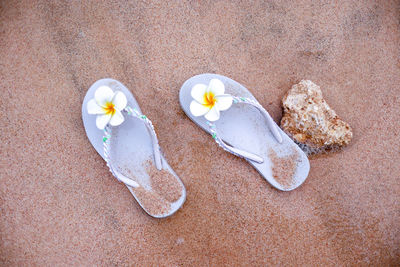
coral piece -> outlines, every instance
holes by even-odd
[[[293,85],[291,89],[286,93],[282,100],[284,112],[281,122],[281,128],[305,150],[310,154],[317,153],[339,148],[348,145],[352,138],[352,132],[349,124],[339,118],[333,109],[332,110],[323,98],[320,87],[309,80],[302,80],[300,83]]]

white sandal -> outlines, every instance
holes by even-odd
[[[166,161],[160,150],[157,137],[151,122],[141,111],[133,95],[122,83],[112,79],[101,79],[94,83],[89,89],[84,99],[82,107],[82,117],[87,135],[93,146],[106,162],[111,172],[119,181],[124,183],[142,208],[151,216],[157,218],[162,218],[172,215],[183,205],[186,197],[186,191],[182,182]]]
[[[273,120],[268,113],[245,87],[233,80],[217,74],[201,74],[188,79],[183,85],[179,94],[181,106],[189,118],[211,135],[222,148],[235,155],[246,159],[271,185],[280,190],[289,191],[298,187],[304,182],[308,175],[310,166],[306,155],[279,127]]]

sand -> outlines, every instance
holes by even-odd
[[[147,190],[143,187],[137,187],[139,188],[134,188],[133,190],[141,205],[150,215],[157,216],[161,216],[168,213],[170,210],[170,203],[164,199],[163,199],[161,195],[158,194],[153,191]]]
[[[151,162],[147,162],[147,173],[149,174],[151,186],[154,191],[161,196],[167,201],[172,203],[178,200],[182,195],[182,186],[179,182],[175,176],[165,169],[161,170],[157,170],[157,168]]]
[[[146,171],[149,180],[148,185],[140,184],[144,177],[137,177],[138,174],[128,168],[124,168],[125,175],[138,182],[140,186],[136,188],[132,188],[142,207],[152,216],[164,216],[170,214],[171,205],[182,196],[182,186],[174,175],[165,169],[158,170],[151,159],[147,161],[143,163],[143,167]]]
[[[283,157],[279,157],[273,149],[269,149],[269,153],[268,154],[270,159],[272,163],[271,167],[272,169],[272,175],[275,180],[284,188],[290,188],[295,182],[294,175],[297,168],[297,161],[299,156],[296,150],[293,150],[293,153],[287,156]]]
[[[223,266],[307,265],[332,266],[366,265],[381,266],[398,265],[400,258],[400,161],[399,109],[400,81],[399,49],[400,45],[399,4],[398,0],[378,1],[192,1],[109,1],[100,4],[96,1],[10,1],[0,3],[0,73],[1,145],[0,204],[0,266],[132,266]],[[301,187],[291,192],[281,192],[271,187],[247,162],[220,149],[210,136],[189,120],[179,106],[179,90],[184,81],[194,75],[206,72],[218,73],[230,77],[246,86],[278,123],[282,117],[281,99],[291,86],[306,78],[325,88],[324,98],[353,129],[353,141],[340,152],[313,158],[309,177]],[[123,184],[117,182],[87,139],[81,118],[81,103],[91,83],[106,76],[119,80],[133,92],[143,111],[153,122],[165,157],[187,188],[187,199],[182,209],[168,219],[158,220],[146,215]]]

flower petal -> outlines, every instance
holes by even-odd
[[[203,104],[204,102],[204,95],[207,89],[207,86],[204,84],[197,84],[195,85],[194,85],[191,91],[191,95],[198,103]]]
[[[126,107],[127,103],[127,99],[123,92],[119,91],[116,91],[112,100],[112,102],[115,106],[115,109],[120,111],[124,109]]]
[[[231,95],[230,95],[224,94],[226,95],[220,95],[215,97],[216,99],[216,104],[219,110],[222,111],[229,109],[231,107],[233,99]]]
[[[107,102],[111,102],[113,98],[114,94],[113,90],[110,87],[106,86],[101,86],[96,90],[95,95],[95,99],[98,105],[103,106],[105,106],[106,101]]]
[[[209,121],[215,121],[219,119],[220,115],[220,113],[217,107],[215,105],[205,116],[205,118]]]
[[[110,123],[113,126],[117,126],[124,122],[124,117],[120,111],[118,110],[116,110],[114,114],[111,118]]]
[[[95,99],[91,99],[87,104],[87,110],[88,114],[104,114],[105,112],[103,108],[98,105]]]
[[[196,101],[192,101],[190,105],[190,110],[193,116],[201,116],[206,114],[210,109],[206,107],[201,104],[200,104]]]
[[[111,118],[111,114],[104,114],[102,115],[98,115],[96,119],[96,126],[101,130],[103,130],[110,120]]]
[[[208,87],[208,91],[212,92],[215,96],[221,95],[224,94],[225,90],[225,86],[224,86],[223,82],[217,79],[212,79],[210,82]]]

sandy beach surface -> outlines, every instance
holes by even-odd
[[[1,107],[0,244],[0,266],[211,266],[316,265],[325,266],[373,265],[400,265],[400,1],[145,1],[25,1],[0,1],[0,69]],[[301,187],[291,192],[281,192],[271,187],[247,162],[224,151],[215,144],[211,137],[189,120],[179,106],[178,93],[183,82],[192,76],[206,72],[223,74],[245,85],[278,123],[282,117],[281,100],[286,91],[302,79],[310,79],[321,87],[326,101],[353,129],[354,139],[342,152],[311,158],[310,176]],[[119,80],[133,92],[143,111],[153,122],[165,157],[187,187],[187,199],[182,209],[168,219],[156,220],[146,215],[123,184],[117,182],[87,139],[81,118],[81,105],[89,85],[106,76]]]

